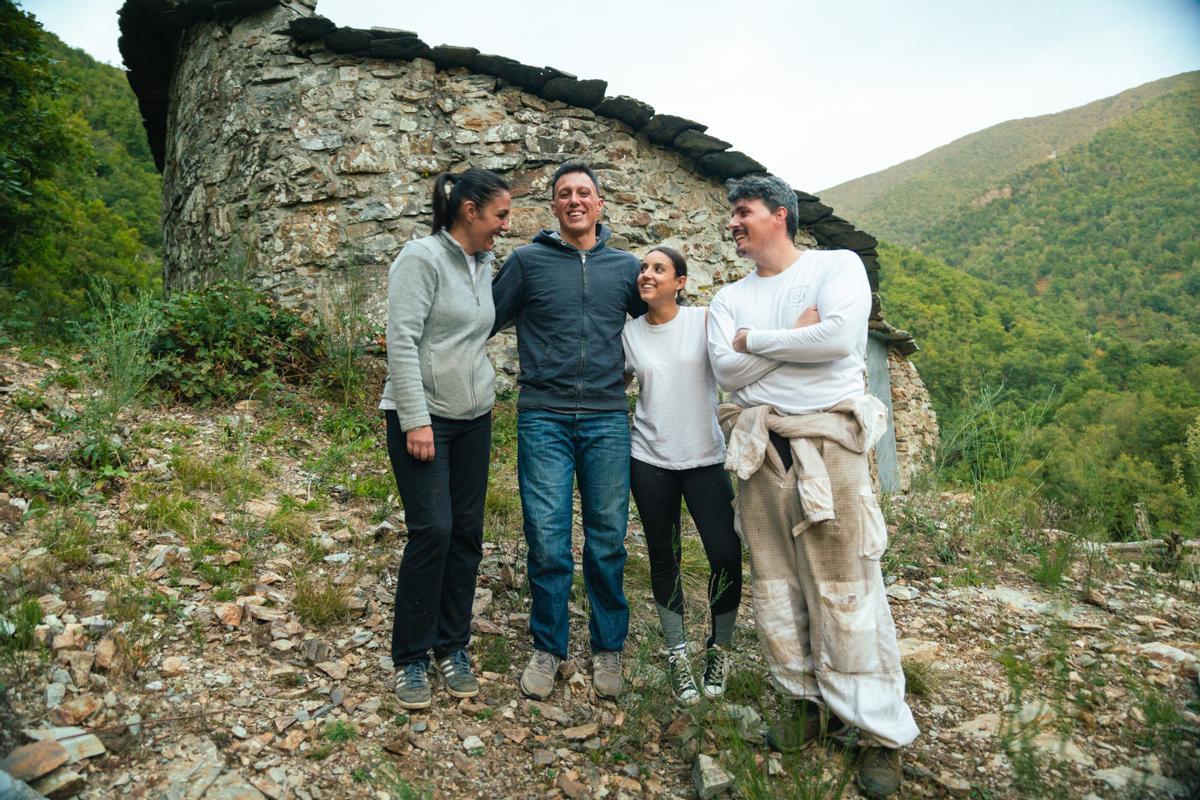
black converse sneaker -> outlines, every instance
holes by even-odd
[[[729,674],[732,668],[732,660],[730,654],[718,645],[714,645],[706,650],[705,657],[705,667],[702,682],[704,695],[711,699],[717,699],[724,695]]]
[[[672,690],[676,700],[680,705],[687,706],[694,705],[700,701],[700,692],[693,677],[685,651],[668,651],[668,672]]]

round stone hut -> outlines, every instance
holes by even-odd
[[[705,132],[704,124],[662,112],[628,96],[607,97],[606,83],[463,46],[429,45],[409,30],[344,28],[316,14],[316,0],[127,0],[120,12],[120,48],[163,182],[164,282],[168,291],[196,287],[227,276],[247,281],[291,304],[317,309],[324,294],[349,282],[364,289],[367,316],[380,317],[385,301],[387,267],[406,240],[429,232],[431,176],[473,165],[497,171],[513,186],[512,234],[497,246],[497,259],[555,222],[549,210],[549,176],[563,160],[587,161],[601,177],[613,245],[637,252],[659,242],[678,248],[689,259],[689,292],[699,303],[748,269],[726,234],[725,180],[768,172],[765,166]],[[880,480],[885,489],[902,489],[936,443],[937,429],[927,392],[906,356],[917,349],[912,337],[884,321],[879,296],[880,267],[876,241],[813,196],[799,191],[799,247],[854,249],[865,263],[873,295],[868,377],[871,390],[892,407],[895,429],[877,451]],[[515,348],[502,335],[492,349],[500,374],[515,375]]]

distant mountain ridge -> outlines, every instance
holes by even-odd
[[[1050,162],[1038,164],[1010,177],[1004,195],[983,206],[966,207],[927,228],[916,247],[993,284],[1001,284],[1060,305],[1084,309],[1090,330],[1108,330],[1143,346],[1156,341],[1200,340],[1200,109],[1200,80],[1192,86],[1165,93]]]
[[[1007,194],[1009,178],[1031,167],[1060,155],[1123,120],[1163,95],[1200,87],[1200,71],[1193,71],[1147,83],[1118,94],[1058,113],[1008,121],[961,138],[901,164],[838,185],[819,192],[822,201],[838,209],[839,214],[880,239],[911,246],[920,240],[927,230],[974,203],[978,206]]]

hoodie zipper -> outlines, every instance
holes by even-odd
[[[482,271],[479,262],[479,252],[474,255],[475,265],[473,270],[470,261],[464,258],[467,269],[468,277],[471,283],[476,304],[475,309],[474,327],[478,329],[480,303],[479,298],[478,273]],[[474,358],[471,358],[470,379],[472,405],[471,415],[477,415],[478,407],[478,402],[476,390],[476,363]]]
[[[588,292],[587,251],[580,251],[582,286],[581,341],[579,367],[577,375],[577,384],[576,403],[578,407],[581,403],[582,395],[582,378],[587,357],[587,343]]]

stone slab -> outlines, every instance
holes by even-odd
[[[42,778],[32,784],[31,788],[40,793],[50,800],[63,800],[79,793],[83,788],[86,782],[83,775],[73,770],[64,768]]]
[[[378,39],[371,39],[367,46],[367,52],[373,57],[386,59],[407,60],[423,57],[429,53],[429,48],[421,39],[413,37],[404,37],[402,38]]]
[[[356,54],[368,52],[374,39],[370,31],[346,27],[339,27],[324,35],[325,46],[333,52],[345,54]]]
[[[646,125],[654,116],[654,108],[648,104],[628,96],[620,95],[613,97],[607,97],[593,109],[598,114],[620,120],[636,130]]]
[[[642,131],[651,141],[657,144],[666,144],[672,141],[685,130],[692,129],[701,132],[707,131],[707,126],[692,120],[668,114],[657,114],[643,126]]]
[[[711,153],[700,158],[697,162],[701,169],[705,172],[721,179],[727,179],[740,177],[750,174],[766,172],[766,168],[759,162],[739,151],[730,151]]]
[[[444,44],[430,48],[428,56],[438,68],[443,69],[462,67],[471,68],[479,52],[478,48],[454,46]]]
[[[70,754],[62,745],[55,741],[40,741],[17,747],[0,762],[0,769],[7,773],[15,779],[31,783],[70,761]]]
[[[827,218],[832,215],[833,211],[831,207],[815,201],[800,201],[798,204],[797,219],[799,225],[805,226],[813,224]]]
[[[34,790],[23,781],[14,778],[5,771],[0,770],[0,797],[4,800],[45,800],[45,796]]]
[[[583,108],[591,109],[598,105],[604,98],[607,87],[607,82],[602,80],[594,79],[581,80],[577,79],[558,77],[550,80],[543,86],[539,94],[546,99],[558,101]]]
[[[710,153],[722,151],[732,147],[730,143],[693,129],[689,128],[679,133],[670,143],[671,147],[693,158],[699,158]]]
[[[290,21],[287,30],[288,34],[296,41],[300,43],[308,43],[322,40],[325,35],[336,29],[336,24],[322,16],[296,18]]]
[[[59,744],[65,748],[69,756],[69,763],[75,764],[86,759],[104,754],[107,750],[100,738],[92,733],[82,736],[77,736],[61,740]]]

